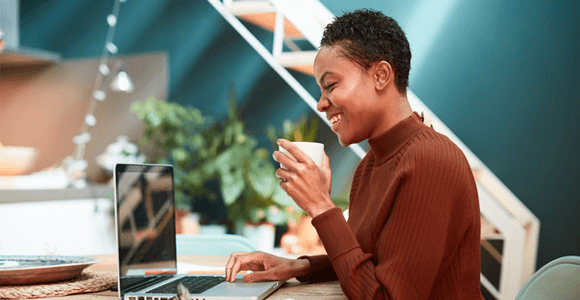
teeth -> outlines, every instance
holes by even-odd
[[[337,122],[341,119],[340,116],[341,115],[336,115],[332,117],[329,121],[330,124],[332,125]]]

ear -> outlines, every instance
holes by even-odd
[[[394,72],[390,64],[386,61],[380,61],[375,64],[374,68],[374,72],[375,86],[377,90],[384,90],[388,86],[391,81],[394,81]]]

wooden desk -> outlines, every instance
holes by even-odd
[[[342,291],[338,281],[312,284],[304,284],[299,282],[295,279],[291,279],[282,287],[266,298],[266,300],[284,300],[289,299],[300,300],[304,299],[313,300],[321,299],[330,300],[343,300],[347,299]],[[227,262],[228,257],[204,256],[178,256],[178,262],[194,263],[200,265],[217,266],[225,266]],[[66,296],[52,299],[69,300],[108,300],[119,299],[117,293],[112,291],[104,291],[100,292]],[[98,271],[104,271],[117,272],[117,264],[115,255],[107,255],[105,256],[94,256],[101,260],[98,264],[92,265],[87,269]]]

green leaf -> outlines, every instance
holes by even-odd
[[[145,120],[153,126],[156,127],[160,125],[161,123],[161,119],[155,112],[151,111],[152,112],[147,113],[145,117]]]
[[[272,144],[273,149],[277,150],[277,143],[276,143],[278,136],[276,130],[276,129],[273,125],[269,125],[267,128],[266,133],[268,138]]]
[[[246,186],[243,175],[242,169],[233,169],[229,172],[222,172],[220,184],[221,188],[222,196],[226,205],[228,206],[235,202],[244,190]]]
[[[244,178],[243,162],[245,157],[250,153],[251,148],[243,147],[246,145],[234,145],[216,157],[215,162],[215,166],[219,174],[220,174],[222,195],[227,206],[230,205],[239,197],[246,186]]]
[[[217,155],[219,147],[221,146],[222,140],[221,136],[219,135],[215,135],[212,140],[211,147],[208,149],[209,155],[213,156]]]
[[[291,135],[293,133],[293,129],[294,127],[291,121],[287,119],[283,121],[283,132],[284,138],[288,139]]]
[[[158,104],[156,99],[152,96],[151,96],[149,97],[148,97],[143,106],[142,109],[147,112],[156,111],[157,111],[157,108]]]
[[[215,158],[213,159],[209,159],[204,162],[200,168],[203,173],[208,177],[213,177],[216,171],[218,171],[217,165],[218,166],[220,162],[219,159]]]
[[[185,135],[182,131],[178,131],[174,134],[173,138],[176,144],[181,147],[184,145],[185,141]]]
[[[245,207],[243,201],[236,201],[229,206],[228,207],[228,219],[234,223],[234,224],[239,223],[243,224],[246,221],[251,219],[249,209]]]
[[[272,196],[272,200],[276,203],[282,207],[292,206],[296,209],[300,209],[300,208],[294,201],[290,196],[288,196],[286,192],[281,188],[279,184],[275,184],[274,191]]]
[[[246,162],[246,179],[254,191],[262,198],[268,198],[272,196],[277,179],[275,176],[275,169],[264,153],[268,152],[264,149],[257,149],[254,153]]]
[[[188,172],[186,178],[187,184],[189,184],[193,186],[194,187],[201,187],[203,183],[204,179],[202,175],[199,171],[195,170],[192,170]]]
[[[187,176],[187,172],[180,168],[176,166],[174,166],[174,181],[176,186],[180,186],[182,183],[183,178]],[[161,161],[160,162],[161,164]]]
[[[175,189],[175,199],[176,207],[179,209],[183,209],[190,210],[190,198],[185,195],[181,189]]]
[[[232,121],[237,121],[238,119],[238,113],[236,101],[235,91],[233,87],[230,87],[229,92],[230,92],[229,99],[229,119]]]
[[[179,127],[183,126],[183,123],[178,116],[174,111],[168,111],[164,116],[168,123],[173,127]]]
[[[243,143],[250,138],[244,131],[245,126],[244,125],[242,122],[236,122],[232,125],[234,125],[235,137],[235,143]]]
[[[144,118],[143,109],[142,110],[143,105],[140,101],[136,101],[131,104],[130,109],[131,112],[135,113],[138,119],[142,119]]]
[[[197,133],[190,135],[188,138],[187,144],[193,148],[199,150],[205,148],[205,141],[203,137],[200,133]]]
[[[188,153],[185,149],[181,148],[174,148],[171,154],[174,160],[178,162],[181,162],[186,160],[188,155]]]
[[[294,132],[293,140],[295,141],[299,141],[300,142],[305,140],[303,140],[303,136],[300,131],[298,127]]]
[[[310,127],[309,125],[309,130],[306,130],[305,137],[305,141],[314,142],[316,139],[318,127],[318,119],[315,115],[311,120]]]
[[[332,200],[335,204],[335,205],[340,207],[344,210],[348,208],[349,203],[348,199],[343,198],[339,198],[335,197],[336,198],[332,198]]]
[[[231,145],[235,134],[235,126],[232,124],[227,124],[224,131],[224,144],[227,146]]]

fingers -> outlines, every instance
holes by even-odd
[[[322,169],[327,170],[325,169],[330,169],[330,160],[328,156],[324,151],[323,153],[323,161],[321,167]]]
[[[285,168],[290,169],[294,169],[297,163],[296,159],[288,155],[291,155],[280,151],[274,151],[272,155],[273,159],[283,165],[284,165]],[[283,170],[285,169],[281,168],[279,168]]]
[[[305,153],[293,143],[285,139],[278,139],[277,142],[279,146],[285,149],[294,157],[296,161],[303,163],[307,163],[309,162],[314,163],[314,161]],[[277,161],[281,163],[287,167],[295,165],[293,159],[287,155],[282,156],[278,154],[277,156],[283,161]],[[275,152],[283,153],[279,151],[275,151]],[[293,169],[292,167],[288,169]],[[273,158],[276,160],[276,157]]]
[[[250,270],[253,272],[246,274],[242,279],[247,282],[252,282],[268,280],[275,280],[288,279],[292,277],[293,271],[292,267],[295,260],[286,259],[258,251],[257,252],[245,253],[233,253],[230,258],[226,266],[226,276],[225,281],[230,282],[234,282],[236,278],[237,273],[242,270]]]
[[[332,176],[332,172],[330,166],[330,160],[326,153],[324,151],[323,156],[323,162],[321,167],[324,173],[326,174],[327,178],[326,177],[328,187],[329,189],[329,195],[331,191]]]
[[[235,280],[235,276],[237,273],[237,271],[234,272],[232,269],[236,263],[237,259],[238,256],[243,255],[246,253],[232,253],[226,265],[226,273],[225,280],[228,281],[234,281],[230,279],[233,277]]]
[[[249,273],[243,276],[243,280],[246,282],[251,282],[268,281],[272,281],[281,279],[274,270],[269,270],[267,271],[261,271]]]
[[[263,264],[265,259],[262,252],[257,251],[257,252],[246,253],[246,252],[237,253],[233,253],[230,257],[226,266],[226,275],[225,280],[229,282],[235,281],[237,273],[243,270],[247,270],[258,271],[264,270]]]

